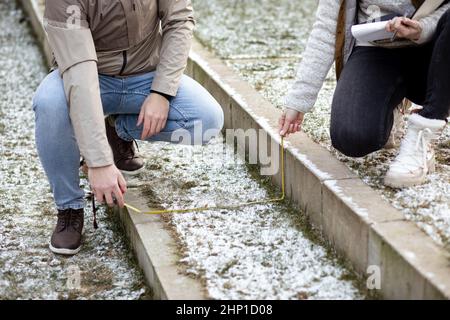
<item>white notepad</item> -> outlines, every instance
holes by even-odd
[[[389,39],[393,36],[393,32],[386,31],[386,26],[389,21],[379,21],[381,22],[366,23],[352,26],[351,31],[354,38],[363,43],[369,43],[380,40]]]
[[[352,26],[351,31],[354,38],[358,41],[362,43],[374,43],[380,41],[389,41],[393,37],[394,33],[386,31],[386,25],[389,21],[378,21],[380,22],[375,22],[360,24]],[[438,9],[446,0],[426,0],[418,10],[414,14],[411,19],[419,20],[429,15]]]

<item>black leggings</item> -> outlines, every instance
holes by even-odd
[[[424,46],[398,49],[388,49],[372,47],[356,47],[345,67],[338,82],[333,100],[331,115],[331,138],[334,147],[346,155],[353,157],[361,157],[381,149],[388,140],[393,123],[393,109],[400,104],[405,97],[417,104],[425,107],[419,114],[427,118],[445,120],[449,116],[450,106],[450,9],[444,15],[439,22],[434,40]]]

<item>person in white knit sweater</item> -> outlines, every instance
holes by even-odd
[[[421,111],[410,116],[406,135],[402,142],[398,156],[392,164],[385,178],[385,183],[392,187],[405,187],[423,183],[428,173],[434,170],[434,153],[432,149],[432,142],[445,127],[450,108],[450,1],[443,1],[439,8],[429,15],[419,20],[414,20],[407,18],[424,4],[424,0],[400,0],[396,1],[374,0],[320,0],[315,23],[298,69],[296,80],[286,98],[286,108],[280,119],[280,135],[285,136],[300,131],[304,115],[312,109],[326,77],[337,57],[342,53],[343,67],[339,77],[331,109],[331,125],[330,132],[333,146],[345,155],[352,157],[361,157],[383,148],[389,138],[394,120],[394,109],[406,98],[423,107]],[[397,39],[410,39],[410,45],[394,49],[358,42],[352,39],[350,29],[353,24],[357,24],[388,15],[396,15],[385,27]],[[343,52],[338,51],[341,36],[345,38]],[[340,31],[340,26],[346,29]]]

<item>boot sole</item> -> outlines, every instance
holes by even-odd
[[[419,185],[424,183],[426,176],[424,178],[420,177],[421,178],[411,179],[407,181],[405,180],[401,180],[397,178],[387,178],[387,176],[384,180],[384,184],[389,187],[397,189],[411,187]]]
[[[77,248],[76,249],[72,249],[56,248],[49,244],[49,248],[53,253],[63,255],[74,255],[78,253],[81,249],[81,245]]]
[[[133,171],[128,171],[119,169],[121,172],[122,173],[129,176],[134,176],[138,175],[144,170],[145,166],[143,166],[143,167],[137,170]]]
[[[404,188],[411,187],[423,184],[425,182],[427,175],[435,172],[436,170],[436,164],[435,157],[433,154],[433,157],[429,160],[428,165],[428,171],[425,175],[415,178],[406,179],[391,177],[386,176],[384,179],[384,184],[389,187],[398,189],[400,188]]]

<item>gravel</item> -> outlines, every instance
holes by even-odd
[[[366,296],[358,289],[360,284],[355,277],[336,257],[313,232],[306,227],[307,223],[299,210],[287,203],[243,207],[238,210],[222,210],[164,216],[178,240],[181,258],[180,262],[186,273],[203,280],[210,296],[215,299],[362,299]],[[274,198],[280,191],[272,189],[270,182],[265,179],[261,180],[256,168],[247,166],[243,160],[235,155],[230,146],[218,139],[203,147],[187,147],[158,143],[141,145],[141,151],[147,158],[146,169],[139,179],[146,185],[141,194],[147,198],[149,207],[158,208],[185,208],[236,204],[254,200]]]

